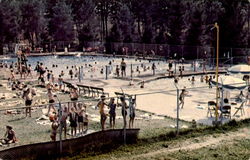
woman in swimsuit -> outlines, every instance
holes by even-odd
[[[102,94],[101,99],[98,103],[97,106],[99,109],[100,117],[100,121],[102,130],[106,129],[105,128],[105,122],[107,118],[106,113],[104,111],[104,106],[106,105],[107,107],[107,104],[105,102],[105,95],[104,97]]]
[[[3,143],[7,144],[14,143],[17,141],[16,137],[15,132],[11,126],[6,126],[6,132],[4,136],[6,138],[3,139]]]

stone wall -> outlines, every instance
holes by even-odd
[[[64,140],[63,139],[62,146],[63,150],[63,155],[68,155],[73,153],[82,152],[89,152],[98,151],[102,149],[102,147],[111,147],[123,144],[124,137],[123,130],[119,129],[115,129],[117,130],[109,130],[92,133],[85,136],[72,139]],[[49,159],[53,157],[55,158],[60,156],[60,150],[59,141],[55,142],[46,142],[20,146],[11,148],[6,150],[0,151],[0,159],[16,159],[14,160],[26,158],[29,159]],[[127,129],[126,132],[126,137],[127,143],[135,143],[139,132],[139,129]]]

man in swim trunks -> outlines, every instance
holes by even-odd
[[[25,101],[26,109],[25,108],[26,118],[29,112],[29,117],[31,117],[31,110],[32,100],[33,96],[34,96],[36,95],[35,90],[27,87],[27,85],[25,85],[24,88],[22,97]]]
[[[124,58],[122,58],[122,61],[120,67],[121,65],[121,75],[122,77],[126,76],[126,64],[124,60]]]

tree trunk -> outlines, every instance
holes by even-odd
[[[140,22],[140,18],[138,18],[138,27],[137,25],[138,29],[138,33],[140,37],[141,35]]]
[[[3,44],[4,43],[0,42],[0,55],[3,55]]]

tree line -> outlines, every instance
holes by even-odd
[[[0,0],[0,54],[3,54],[3,45],[9,43],[16,43],[22,40],[26,40],[31,44],[32,48],[43,45],[45,42],[54,41],[68,41],[78,43],[81,47],[86,45],[87,41],[101,41],[102,39],[108,42],[147,43],[178,45],[203,46],[215,46],[215,32],[212,28],[214,23],[218,22],[220,29],[220,36],[221,46],[226,47],[249,47],[250,43],[249,29],[250,11],[250,4],[248,0]]]

